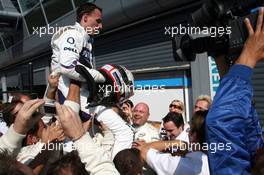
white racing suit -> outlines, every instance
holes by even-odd
[[[51,42],[51,44],[53,51],[51,66],[52,72],[59,73],[61,74],[59,81],[58,89],[65,98],[68,93],[70,83],[70,79],[77,80],[85,83],[85,80],[80,74],[75,71],[75,65],[83,65],[90,74],[93,78],[95,82],[104,82],[105,80],[101,73],[95,70],[95,62],[94,57],[92,53],[92,45],[93,39],[86,33],[84,28],[78,23],[73,26],[66,26],[53,35]],[[81,101],[86,103],[86,100],[89,95],[89,91],[85,88],[81,88]],[[90,67],[84,65],[80,61],[81,59],[85,61]]]
[[[84,65],[79,62],[81,57],[85,60],[90,67],[85,66],[88,71],[97,83],[106,81],[105,80],[101,73],[95,70],[95,62],[92,50],[92,38],[88,35],[83,27],[78,23],[73,26],[67,26],[62,29],[53,35],[52,39],[51,44],[53,51],[52,60],[51,64],[52,72],[57,72],[61,74],[58,86],[58,90],[59,102],[63,104],[68,93],[70,83],[70,79],[79,80],[77,81],[86,82],[81,75],[75,71],[75,65]],[[114,134],[115,141],[112,152],[112,158],[118,152],[124,149],[131,147],[133,139],[133,132],[117,114],[111,109],[107,109],[104,107],[97,107],[93,109],[86,109],[87,103],[87,97],[89,96],[89,92],[85,87],[86,87],[83,82],[80,92],[81,110],[83,114],[82,117],[89,118],[91,113],[92,112],[96,112],[98,117],[97,118],[98,122],[102,121]]]

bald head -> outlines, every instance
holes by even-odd
[[[133,112],[133,124],[137,126],[141,126],[145,124],[147,121],[149,117],[149,108],[147,104],[142,102],[140,103],[139,103],[134,107]]]

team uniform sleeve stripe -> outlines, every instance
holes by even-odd
[[[68,66],[68,65],[61,64],[61,66],[67,69],[70,69],[75,68],[76,64],[77,66],[77,62],[76,59],[73,63],[72,61],[72,64]]]

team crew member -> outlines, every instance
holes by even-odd
[[[147,122],[148,119],[150,114],[149,113],[149,108],[147,104],[141,102],[136,105],[133,110],[133,127],[135,128],[135,132],[134,139],[137,140],[144,140],[147,142],[155,141],[159,140],[159,136],[158,131],[155,127],[148,123]]]

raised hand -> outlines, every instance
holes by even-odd
[[[14,123],[14,127],[13,125],[15,131],[20,134],[25,134],[32,128],[34,124],[38,122],[38,121],[43,115],[37,112],[37,110],[40,106],[44,104],[45,101],[42,99],[37,99],[33,100],[30,100],[24,103],[20,110],[19,110]]]
[[[264,12],[263,8],[264,7],[260,8],[258,17],[255,32],[248,18],[245,19],[245,24],[247,28],[249,35],[244,45],[243,50],[239,58],[236,63],[246,65],[252,68],[254,68],[259,60],[262,60],[264,57],[264,29],[263,20]]]

